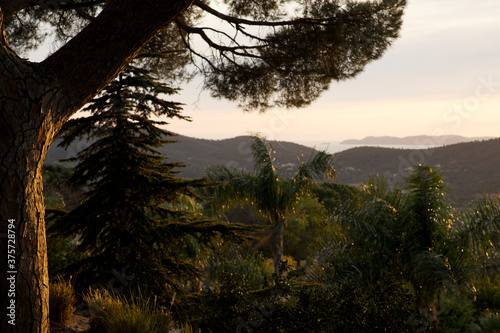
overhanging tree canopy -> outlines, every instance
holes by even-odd
[[[0,21],[2,29],[0,40],[0,205],[1,233],[7,235],[7,220],[15,220],[16,246],[16,326],[8,325],[6,316],[2,314],[2,332],[46,332],[48,328],[48,280],[41,170],[46,153],[55,135],[67,120],[110,82],[141,50],[166,53],[175,58],[151,65],[167,66],[165,72],[174,73],[179,60],[181,65],[185,55],[194,60],[206,78],[205,83],[215,96],[241,101],[248,108],[264,109],[270,106],[304,106],[311,102],[334,80],[340,80],[354,76],[370,61],[380,57],[398,34],[405,0],[381,0],[372,2],[348,1],[224,1],[217,10],[209,1],[193,0],[106,0],[0,0]],[[21,52],[37,45],[49,27],[67,42],[39,64],[22,59]],[[203,13],[227,23],[227,29],[200,24],[196,17]],[[1,294],[6,296],[9,286],[4,278],[1,283]],[[4,312],[10,299],[2,297],[1,306]],[[198,35],[207,45],[193,43]],[[188,53],[174,52],[181,44]],[[7,243],[2,240],[2,253],[7,253]],[[1,262],[5,268],[7,256],[2,256]]]
[[[189,56],[206,78],[205,84],[212,92],[213,96],[241,101],[245,108],[262,110],[274,106],[287,107],[291,106],[300,107],[309,104],[328,88],[331,81],[351,78],[360,73],[368,62],[379,58],[398,34],[401,23],[402,9],[406,1],[400,0],[370,1],[225,1],[221,3],[199,0],[194,0],[191,7],[182,14],[147,46],[147,52],[162,52],[167,58],[154,64],[160,67],[166,66],[170,75],[174,68],[173,63],[184,65]],[[11,18],[8,31],[14,36],[13,44],[17,49],[35,48],[47,35],[46,30],[49,25],[54,32],[57,41],[64,42],[76,35],[85,24],[95,21],[101,11],[111,1],[83,1],[53,0],[36,7],[31,7]]]

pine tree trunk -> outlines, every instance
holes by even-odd
[[[53,94],[43,90],[44,84],[48,77],[35,77],[29,63],[24,63],[13,57],[1,57],[0,62],[4,76],[0,78],[0,120],[0,240],[1,297],[2,319],[1,332],[47,332],[49,327],[48,316],[48,279],[43,197],[42,170],[43,161],[54,134],[51,112],[42,108],[42,101],[52,98]],[[27,75],[18,75],[22,72]]]
[[[5,273],[7,278],[2,278],[1,294],[3,312],[13,301],[16,305],[10,318],[6,314],[2,314],[2,332],[48,332],[48,278],[43,196],[42,191],[41,164],[32,159],[25,158],[29,153],[29,145],[33,146],[37,143],[32,136],[29,140],[25,138],[22,146],[14,145],[7,151],[2,147],[0,154],[3,163],[0,167],[0,214],[1,226],[0,233],[4,236],[1,240],[1,261],[2,277]],[[15,288],[8,282],[7,277],[15,280]],[[15,259],[15,264],[7,264],[6,259]],[[15,229],[8,229],[8,223],[14,224]],[[15,252],[11,249],[15,240]],[[12,257],[6,257],[9,249]],[[9,294],[15,289],[15,295]],[[16,235],[13,240],[10,235]],[[15,326],[10,325],[15,322]]]
[[[48,149],[56,133],[65,121],[111,81],[155,34],[190,4],[190,0],[159,1],[155,0],[109,0],[100,15],[77,35],[41,64],[31,63],[16,56],[8,46],[4,30],[0,34],[0,277],[1,332],[44,333],[49,332],[48,305],[48,279],[42,179],[42,167]],[[8,4],[14,4],[18,0],[2,1],[0,9],[0,27],[5,27],[2,15]],[[7,316],[11,302],[15,302],[12,318]]]

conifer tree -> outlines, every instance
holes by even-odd
[[[239,240],[246,238],[238,232],[247,229],[243,227],[224,225],[172,207],[183,195],[196,196],[192,189],[204,185],[204,179],[181,179],[177,177],[175,168],[183,166],[179,163],[167,163],[157,149],[160,145],[175,142],[165,137],[172,137],[176,135],[161,128],[167,122],[149,119],[151,116],[188,119],[180,114],[181,105],[161,98],[160,94],[174,94],[175,90],[156,80],[153,72],[140,67],[131,65],[84,109],[90,116],[70,120],[63,128],[61,145],[66,147],[76,139],[87,137],[93,143],[68,161],[78,161],[70,181],[71,185],[88,187],[81,205],[57,221],[51,231],[67,236],[78,234],[82,238],[78,248],[89,256],[77,265],[81,271],[78,276],[86,283],[106,283],[113,279],[112,270],[123,272],[140,286],[161,296],[176,289],[181,279],[197,278],[201,272],[180,253],[185,246],[184,237],[192,234],[204,243],[208,243],[211,237],[219,233],[235,236]]]

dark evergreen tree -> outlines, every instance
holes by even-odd
[[[123,271],[143,288],[162,296],[175,289],[181,279],[197,278],[201,272],[181,253],[186,246],[185,235],[194,235],[202,243],[208,244],[211,237],[219,233],[229,234],[241,240],[246,238],[238,232],[249,229],[236,225],[228,226],[187,212],[173,205],[184,195],[196,196],[192,189],[205,185],[203,179],[177,179],[175,168],[182,167],[181,163],[167,163],[157,149],[160,145],[175,142],[168,138],[176,135],[159,127],[167,123],[163,121],[151,120],[151,116],[188,119],[180,114],[181,104],[163,100],[160,94],[174,94],[175,90],[156,80],[154,73],[136,66],[130,66],[84,109],[90,116],[69,120],[61,132],[61,146],[67,146],[76,139],[87,138],[93,143],[70,160],[79,162],[70,180],[71,185],[87,187],[83,202],[75,209],[54,223],[50,231],[67,236],[78,234],[81,238],[78,248],[87,255],[83,262],[69,269],[71,273],[78,269],[80,279],[86,283],[106,283],[113,279],[112,270]]]

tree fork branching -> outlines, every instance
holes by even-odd
[[[227,22],[241,25],[256,26],[278,27],[281,26],[301,24],[314,24],[316,25],[331,24],[333,18],[321,18],[317,19],[311,18],[300,18],[291,20],[279,21],[273,21],[251,20],[247,19],[239,18],[222,13],[209,6],[200,0],[194,0],[193,4],[216,17],[217,17]]]
[[[224,52],[226,51],[244,57],[248,57],[261,58],[254,54],[246,52],[240,52],[240,50],[246,51],[247,50],[253,50],[258,49],[264,47],[261,45],[249,46],[239,45],[237,41],[232,37],[221,31],[214,30],[213,28],[205,28],[192,27],[185,24],[181,20],[176,19],[175,21],[179,28],[190,34],[196,34],[200,36],[209,46],[219,51]],[[218,33],[224,34],[228,39],[237,44],[237,46],[226,46],[216,43],[207,35],[205,31],[207,29],[209,29]]]
[[[85,28],[81,32],[43,62],[42,65],[51,68],[61,81],[63,87],[70,88],[65,92],[67,104],[63,116],[63,122],[93,97],[95,93],[106,86],[139,52],[143,45],[147,43],[154,35],[190,4],[189,0],[166,3],[151,0],[138,2],[133,0],[121,1],[108,1],[102,12]],[[121,45],[115,49],[133,50],[126,55],[113,51],[113,45],[115,41]],[[116,35],[129,37],[116,40]],[[69,54],[77,56],[76,62],[74,57],[68,57]],[[93,52],[87,52],[90,45]],[[145,31],[137,28],[144,27]]]

